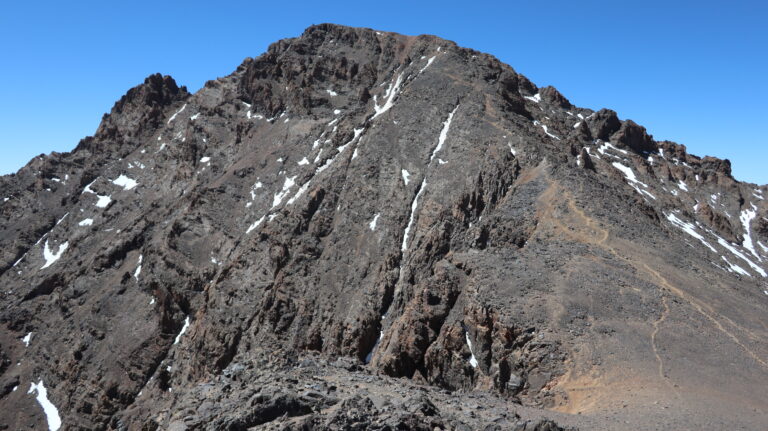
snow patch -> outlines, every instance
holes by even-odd
[[[87,193],[96,194],[95,191],[92,190],[91,187],[98,179],[98,176],[97,178],[87,185],[85,187],[82,191],[81,194]]]
[[[422,68],[420,69],[419,73],[421,73],[425,71],[432,63],[435,60],[436,56],[432,56],[434,57],[429,58],[426,65]]]
[[[415,214],[416,210],[418,206],[418,201],[425,188],[427,184],[425,179],[424,179],[415,197],[412,202],[411,206],[411,210],[408,224],[404,232],[402,245],[401,246],[401,251],[404,252],[407,250],[408,239],[410,231],[414,222]]]
[[[760,261],[763,259],[760,257],[755,249],[753,240],[752,240],[750,228],[751,221],[756,217],[756,213],[754,205],[753,205],[752,209],[748,209],[742,210],[740,216],[740,220],[744,228],[744,236],[742,246],[748,250]]]
[[[168,124],[170,124],[177,116],[179,114],[184,111],[187,105],[185,104],[184,104],[181,109],[174,113],[169,119],[167,123]]]
[[[97,195],[97,201],[95,205],[100,208],[104,208],[108,206],[111,201],[111,196],[107,195],[105,195],[107,196]]]
[[[604,142],[598,149],[598,150],[601,154],[605,154],[605,153],[608,149],[627,155],[628,153],[626,150],[620,149],[616,147],[609,142]]]
[[[378,218],[379,220],[380,215],[381,214],[377,213],[369,224],[369,227],[371,231],[375,231],[377,223]]]
[[[443,126],[439,135],[438,144],[433,151],[431,155],[430,160],[431,161],[433,160],[438,151],[440,151],[443,146],[448,134],[453,117],[459,106],[458,103],[455,108],[450,112],[447,118],[443,123]]]
[[[396,79],[394,84],[390,83],[383,97],[387,99],[383,106],[379,106],[377,100],[377,96],[374,96],[374,109],[375,113],[371,119],[372,120],[383,114],[393,107],[394,103],[394,100],[399,92],[402,81],[403,74],[401,72]]]
[[[326,91],[331,97],[335,97],[339,94],[334,91],[330,89],[327,89]]]
[[[532,101],[538,103],[542,100],[541,99],[540,93],[536,93],[535,95],[531,96],[524,96],[524,98]]]
[[[767,246],[763,244],[759,241],[757,241],[757,244],[762,248],[764,252],[768,253],[768,246]]]
[[[715,235],[719,244],[744,261],[754,270],[762,276],[767,277],[768,275],[762,268],[753,262],[745,255],[724,239],[716,235]]]
[[[465,336],[467,345],[470,351],[471,356],[469,360],[470,365],[474,368],[477,368],[478,362],[473,352],[472,345],[472,343],[470,339],[468,331],[465,330]]]
[[[309,186],[310,186],[311,180],[312,179],[310,179],[299,188],[296,193],[292,198],[287,201],[287,205],[291,205],[307,191]]]
[[[612,165],[623,173],[628,181],[639,184],[645,187],[649,187],[647,185],[639,181],[636,177],[632,169],[622,164],[617,162],[613,162]]]
[[[138,259],[137,266],[135,270],[133,275],[137,281],[139,280],[139,276],[142,268],[143,254],[141,254]]]
[[[136,181],[122,174],[118,178],[112,181],[113,184],[120,186],[124,188],[124,190],[130,190],[136,187],[138,184]]]
[[[200,159],[200,163],[209,163],[210,161],[210,157],[209,157],[205,156],[207,157],[203,157]]]
[[[292,177],[286,177],[284,184],[282,188],[282,191],[274,195],[272,209],[279,205],[282,201],[287,195],[291,187],[295,186],[295,180],[296,176]]]
[[[561,139],[557,136],[549,132],[547,126],[537,121],[534,121],[534,125],[537,126],[541,126],[546,134],[551,137],[557,140],[559,140]]]
[[[54,254],[50,249],[48,240],[46,240],[43,252],[43,256],[46,262],[40,269],[44,269],[50,266],[57,261],[68,247],[68,242],[65,242],[60,245],[57,252]]]
[[[266,216],[262,216],[262,217],[252,224],[247,228],[246,233],[247,234],[254,230],[255,229],[264,221],[265,217]]]
[[[310,163],[309,162],[307,158],[305,157],[298,162],[296,163],[300,166],[306,165]]]
[[[47,422],[49,431],[56,431],[61,427],[62,423],[58,410],[52,402],[47,398],[47,390],[45,387],[42,379],[41,378],[37,384],[31,383],[28,394],[35,392],[37,393],[36,399],[43,409]]]
[[[746,271],[746,270],[739,266],[735,264],[733,264],[729,261],[723,256],[721,256],[728,266],[729,271],[750,277],[752,276]]]
[[[695,226],[693,224],[684,222],[672,213],[665,216],[672,224],[681,229],[686,233],[691,236],[698,240],[712,251],[717,253],[716,249],[707,242],[702,235],[701,235],[695,230]]]
[[[410,174],[407,170],[403,169],[402,168],[401,173],[402,177],[405,185],[407,186],[408,185],[410,180],[409,181]]]
[[[29,332],[26,336],[22,338],[22,342],[25,344],[25,347],[28,347],[30,343],[32,336],[32,332]]]

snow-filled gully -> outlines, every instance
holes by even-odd
[[[427,186],[427,173],[425,173],[421,182],[411,203],[408,221],[403,233],[401,248],[401,262],[408,251],[409,243],[411,236],[411,231],[415,222],[420,198]],[[437,154],[442,150],[448,135],[454,116],[460,105],[457,104],[443,123],[438,139],[437,143],[431,152],[429,161],[426,168],[427,172],[433,164]],[[386,310],[379,323],[382,332],[378,340],[374,345],[372,349],[366,356],[366,363],[369,362],[383,335],[383,321],[387,313]],[[396,296],[399,292],[398,290],[401,283],[402,271],[400,271],[396,285]],[[405,184],[407,185],[409,181],[406,180],[407,176],[403,174]],[[438,158],[438,166],[440,165]]]

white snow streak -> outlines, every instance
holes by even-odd
[[[339,94],[334,91],[330,89],[327,89],[326,91],[331,97],[335,97]]]
[[[250,232],[256,228],[264,221],[265,217],[266,216],[262,216],[261,218],[249,226],[247,230],[246,229],[246,234],[250,233]]]
[[[300,166],[309,164],[309,162],[307,158],[305,157],[296,163]]]
[[[763,244],[759,241],[757,241],[757,244],[762,248],[764,252],[768,253],[768,246],[767,246]]]
[[[551,137],[557,140],[559,140],[561,139],[557,136],[549,132],[547,126],[537,121],[534,121],[534,125],[537,126],[541,126],[546,134]]]
[[[426,65],[421,69],[420,69],[419,73],[421,73],[425,71],[432,63],[435,60],[436,56],[432,56],[434,57],[429,58]]]
[[[470,365],[474,368],[476,368],[478,364],[478,362],[473,352],[472,345],[469,335],[468,331],[465,330],[465,332],[466,342],[470,351],[471,356],[469,360]]]
[[[205,156],[207,157],[203,157],[200,159],[200,163],[209,163],[210,161],[210,157],[209,157]]]
[[[753,209],[748,209],[742,210],[740,216],[740,220],[744,228],[744,233],[743,246],[748,250],[760,261],[763,261],[755,249],[753,241],[751,237],[750,226],[751,222],[756,216],[756,211],[753,205]]]
[[[524,96],[524,98],[532,101],[538,103],[542,100],[541,99],[540,93],[537,93],[533,96]]]
[[[420,197],[427,185],[426,179],[424,179],[413,201],[412,202],[410,215],[408,224],[404,232],[402,245],[400,250],[404,253],[407,249],[408,239],[410,231],[414,222],[415,214],[418,204],[419,197]]]
[[[647,195],[655,200],[656,198],[654,195],[647,191],[637,186],[648,187],[645,183],[638,181],[632,169],[622,164],[617,162],[613,162],[612,165],[623,173],[629,183],[638,193]]]
[[[286,177],[282,190],[282,191],[274,195],[272,209],[279,205],[282,201],[287,195],[290,189],[295,184],[295,180],[296,176],[292,177]]]
[[[184,104],[181,109],[173,114],[168,121],[167,124],[170,124],[177,116],[179,114],[184,111],[187,105],[185,104]]]
[[[384,95],[387,100],[383,106],[378,106],[377,99],[374,95],[374,107],[375,113],[371,120],[372,120],[384,113],[388,111],[394,104],[394,100],[398,93],[400,89],[400,85],[402,84],[402,79],[403,75],[401,72],[398,76],[393,86],[390,82],[390,86],[387,89]]]
[[[93,224],[93,219],[89,218],[85,218],[87,219],[84,219],[77,224],[80,226],[89,226]]]
[[[32,332],[29,332],[26,336],[22,338],[22,342],[25,344],[25,347],[28,347],[30,343],[32,336]]]
[[[139,276],[142,268],[143,254],[141,254],[138,259],[137,266],[135,270],[133,275],[136,279],[137,281],[139,280]]]
[[[311,183],[311,179],[310,179],[299,188],[294,196],[287,201],[286,205],[291,205],[306,192]]]
[[[750,277],[752,276],[746,271],[746,270],[739,266],[735,264],[733,264],[729,261],[723,256],[720,257],[725,261],[728,266],[730,271],[736,273]]]
[[[189,316],[186,316],[184,324],[181,330],[175,339],[173,345],[178,344],[182,336],[187,330],[189,326],[190,322]]]
[[[447,118],[444,122],[438,140],[438,144],[433,151],[429,161],[432,161],[436,155],[442,148],[447,137],[453,117],[459,106],[458,103],[452,112],[451,111]]]
[[[736,256],[745,261],[749,266],[763,277],[767,277],[768,275],[762,268],[753,262],[745,255],[724,239],[716,235],[715,235],[719,244],[728,250]]]
[[[47,395],[47,390],[44,385],[42,378],[37,384],[31,383],[28,393],[29,394],[37,391],[37,395],[36,399],[43,409],[47,420],[49,431],[57,431],[61,426],[62,422],[58,410],[48,398]]]
[[[85,187],[81,193],[81,194],[88,193],[96,194],[91,188],[91,186],[98,180],[98,176],[97,178],[87,185]]]
[[[682,230],[691,236],[697,239],[706,246],[713,252],[717,253],[717,250],[706,241],[703,236],[696,232],[694,224],[687,223],[681,220],[676,216],[672,212],[671,214],[666,215],[667,219],[674,225]]]
[[[647,185],[639,181],[636,177],[632,169],[622,164],[617,162],[613,162],[612,165],[623,173],[628,181],[640,184],[647,188]]]
[[[608,142],[604,142],[598,149],[598,150],[601,154],[605,154],[606,150],[610,149],[617,152],[627,155],[628,153],[626,150],[620,149]]]

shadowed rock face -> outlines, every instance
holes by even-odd
[[[84,138],[73,152],[37,157],[15,175],[0,177],[0,425],[13,429],[46,428],[39,381],[66,429],[516,429],[761,429],[768,421],[768,331],[766,327],[768,236],[764,187],[733,180],[729,161],[689,155],[681,144],[654,141],[644,128],[605,109],[597,111],[575,107],[553,87],[541,89],[495,58],[429,35],[414,37],[326,24],[308,28],[301,37],[275,42],[263,56],[246,60],[232,75],[209,82],[194,95],[158,74],[128,92],[103,119],[94,137]]]

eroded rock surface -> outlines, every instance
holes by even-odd
[[[92,137],[84,138],[71,153],[38,156],[17,173],[0,179],[0,428],[43,429],[53,420],[43,407],[41,387],[66,429],[456,429],[502,429],[548,431],[564,429],[761,429],[768,423],[768,331],[766,327],[768,236],[764,187],[735,181],[727,160],[689,155],[683,145],[655,141],[644,128],[609,111],[578,108],[551,86],[541,89],[495,58],[432,36],[410,36],[325,24],[308,28],[300,37],[277,42],[263,55],[245,60],[232,75],[212,81],[192,95],[169,78],[154,74],[119,100]]]

